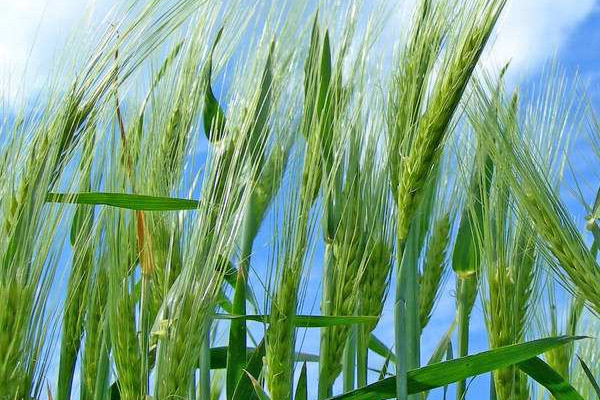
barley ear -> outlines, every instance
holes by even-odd
[[[438,297],[446,267],[446,252],[449,241],[450,221],[450,216],[447,214],[442,216],[434,223],[425,258],[423,273],[420,277],[419,302],[419,308],[420,324],[421,330],[425,328],[430,318],[434,305],[435,301]]]

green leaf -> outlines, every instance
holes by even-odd
[[[408,394],[414,394],[433,389],[471,377],[498,369],[521,363],[551,349],[584,337],[561,336],[541,339],[521,344],[508,346],[440,363],[430,365],[414,370],[410,370],[407,374]],[[333,397],[330,399],[343,400],[377,400],[393,398],[396,393],[396,377],[394,376],[374,383],[360,389],[338,396]]]
[[[578,356],[577,356],[579,360],[583,370],[593,387],[598,398],[600,399],[600,388],[593,374],[585,362]]]
[[[315,17],[311,33],[311,39],[308,56],[305,66],[305,72],[304,91],[305,95],[304,104],[304,118],[307,120],[304,128],[302,131],[305,137],[308,138],[308,134],[310,123],[314,115],[316,104],[318,81],[318,61],[320,50],[320,37],[318,21],[318,12]]]
[[[248,400],[255,399],[257,395],[260,399],[260,395],[252,391],[252,386],[254,386],[254,382],[243,375],[241,375],[238,380],[232,395],[232,400]],[[265,340],[263,339],[258,346],[248,361],[244,370],[247,374],[249,373],[256,376],[260,375],[263,366],[262,361],[265,354]],[[253,378],[250,374],[248,378]],[[255,387],[253,391],[257,391]]]
[[[582,396],[558,373],[554,370],[546,363],[538,357],[535,357],[518,364],[519,368],[533,379],[548,389],[556,400],[584,400]]]
[[[121,399],[120,392],[116,381],[110,388],[110,400],[119,400]]]
[[[227,356],[228,346],[221,346],[219,347],[213,347],[210,349],[211,365],[210,364],[211,369],[225,369],[227,366]],[[295,354],[295,362],[313,363],[317,363],[319,360],[319,355],[299,352]],[[247,353],[250,361],[252,360],[255,354],[259,354],[262,350],[260,344],[258,348],[250,347],[247,348]]]
[[[266,133],[267,123],[271,108],[271,98],[273,79],[273,55],[275,44],[274,40],[270,46],[268,56],[261,80],[259,97],[255,106],[253,122],[249,136],[249,144],[251,161],[253,166],[256,160],[260,160],[261,164],[264,157],[265,143],[267,137]]]
[[[379,339],[373,334],[370,334],[369,341],[369,349],[382,357],[386,358],[395,359],[395,356],[391,349],[390,349]]]
[[[330,326],[343,325],[365,324],[370,323],[377,322],[378,317],[372,316],[322,316],[300,315],[296,315],[294,318],[294,324],[296,327],[307,328],[317,328]]]
[[[212,78],[212,60],[215,49],[222,35],[223,29],[222,27],[217,34],[209,56],[209,60],[205,68],[204,77],[206,81],[205,98],[204,97],[205,103],[203,113],[203,121],[204,131],[209,141],[216,142],[222,139],[225,135],[225,127],[226,121],[225,114],[218,102],[213,92],[211,84]]]
[[[223,272],[224,283],[228,285],[233,289],[236,287],[238,270],[232,264],[229,260],[225,260],[226,265],[224,273]],[[256,297],[251,287],[246,287],[246,300],[255,308],[253,309],[258,309],[258,305],[256,301]],[[226,312],[231,313],[231,310]],[[231,302],[228,303],[231,305]],[[229,299],[226,300],[229,301]]]
[[[302,367],[298,381],[294,398],[294,400],[307,400],[307,366],[306,362],[304,362]]]
[[[379,372],[379,376],[378,380],[382,380],[383,379],[390,374],[388,374],[388,369],[390,362],[390,356],[389,356],[385,358],[384,363],[380,371]]]
[[[294,324],[296,327],[307,328],[316,328],[339,325],[349,325],[369,323],[377,321],[377,317],[371,316],[324,316],[302,315],[296,315],[294,318]],[[220,314],[215,314],[213,318],[224,320],[240,320],[253,321],[265,323],[269,322],[270,315],[242,315]]]
[[[489,195],[492,177],[494,172],[494,165],[491,157],[487,154],[482,146],[479,146],[475,158],[475,168],[471,183],[468,203],[463,209],[458,230],[455,244],[452,255],[452,267],[457,275],[462,277],[471,275],[476,272],[479,264],[479,253],[477,240],[477,236],[481,230],[481,226],[483,219],[483,211],[484,203]]]
[[[454,359],[453,352],[452,342],[450,341],[447,346],[446,359],[448,361]],[[446,400],[448,391],[448,385],[444,385],[443,390],[443,399]]]
[[[216,299],[216,304],[224,310],[225,312],[230,313],[232,312],[232,304],[230,300],[227,296],[225,292],[221,289]]]
[[[596,194],[594,203],[592,209],[591,218],[596,219],[600,218],[600,188],[599,188]]]
[[[260,393],[256,392],[256,387],[252,375],[259,376],[263,366],[263,358],[265,355],[265,342],[263,338],[256,350],[248,361],[244,369],[247,376],[243,375],[240,376],[232,395],[232,400],[249,400],[254,399],[258,396],[260,399],[261,397]]]
[[[434,351],[431,356],[427,364],[429,365],[440,362],[447,353],[448,351],[448,346],[451,345],[451,338],[453,333],[456,326],[456,320],[454,320],[444,335],[440,340]]]
[[[126,209],[144,211],[167,211],[194,210],[199,207],[199,202],[194,200],[131,194],[117,193],[94,192],[92,193],[48,193],[46,197],[46,202],[51,203],[81,204],[92,205],[103,205]]]
[[[76,246],[77,242],[83,237],[83,238],[87,239],[91,233],[93,223],[94,215],[94,210],[89,207],[77,207],[74,214],[73,219],[71,226],[70,233],[70,240],[71,246]]]
[[[255,392],[260,400],[271,400],[264,390],[260,384],[251,374],[246,371],[246,374],[251,381]]]
[[[337,92],[340,88],[332,81],[332,60],[329,33],[327,30],[324,37],[320,70],[320,75],[321,83],[319,97],[318,110],[321,133],[321,143],[325,166],[331,168],[333,153],[333,129],[338,103]]]
[[[451,341],[452,335],[457,324],[455,319],[445,333],[438,343],[427,364],[430,365],[441,362],[445,355],[447,360],[453,359],[452,352],[452,343]],[[447,385],[444,386],[444,392],[448,391],[447,390]],[[429,391],[425,392],[425,397],[428,397]]]
[[[318,122],[323,138],[324,151],[326,155],[331,143],[331,126],[333,119],[333,109],[334,103],[332,87],[332,60],[329,34],[326,30],[323,40],[321,40],[317,14],[314,21],[311,34],[311,39],[308,57],[305,67],[305,80],[304,84],[305,94],[304,112],[305,122],[304,133],[306,138],[309,137],[307,133],[313,122]]]

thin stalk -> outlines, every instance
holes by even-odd
[[[343,388],[344,392],[348,392],[355,389],[356,373],[356,348],[357,330],[358,326],[354,325],[351,329],[344,349],[343,364]]]
[[[497,398],[495,386],[494,372],[490,372],[490,400],[496,400]]]
[[[141,359],[141,374],[142,390],[146,396],[149,392],[149,354],[147,350],[149,349],[149,338],[151,326],[149,311],[151,299],[152,279],[151,275],[152,271],[142,267],[141,295],[140,308],[140,337]]]
[[[323,279],[322,302],[321,309],[322,315],[330,315],[331,311],[331,298],[333,278],[333,258],[332,241],[326,238],[323,271]],[[319,366],[318,393],[318,399],[324,399],[332,396],[332,385],[328,382],[330,378],[326,375],[328,359],[328,343],[327,336],[328,328],[324,327],[320,330]]]
[[[196,370],[193,370],[191,374],[190,383],[189,381],[188,398],[190,399],[194,399],[195,397],[197,387],[196,376]]]
[[[211,384],[210,369],[210,329],[207,329],[205,335],[201,348],[200,352],[199,369],[199,378],[197,384],[196,399],[201,400],[210,399]]]
[[[397,372],[396,376],[397,384],[398,399],[417,399],[418,395],[407,396],[407,380],[406,375],[408,370],[418,368],[420,361],[420,343],[421,327],[419,313],[418,291],[419,287],[418,278],[418,260],[422,242],[419,238],[420,233],[409,224],[405,236],[398,233],[397,253],[396,294],[395,335],[397,351],[395,356]],[[403,226],[406,215],[399,214],[398,226]]]
[[[333,194],[330,190],[324,190],[324,206],[323,214],[324,216],[323,227],[325,247],[322,279],[323,285],[322,292],[321,313],[326,316],[331,315],[332,311],[333,281],[334,268],[333,243],[334,237],[336,233],[333,224],[334,218],[333,213],[334,209]],[[324,399],[332,396],[332,388],[333,382],[329,382],[330,379],[327,373],[329,360],[329,336],[331,329],[323,326],[320,331],[319,364],[318,395],[318,399]],[[337,181],[333,187],[337,189]],[[338,175],[334,175],[335,182]],[[327,176],[330,176],[330,170]]]
[[[63,398],[70,399],[73,379],[75,368],[75,361],[77,357],[77,353],[71,354],[67,354],[67,350],[63,350],[61,347],[61,354],[59,366],[58,383],[58,397]],[[70,348],[68,352],[72,352]],[[74,345],[79,347],[79,344]],[[68,346],[62,346],[66,348]]]
[[[363,387],[367,385],[368,357],[368,340],[369,334],[363,325],[357,328],[357,347],[356,351],[357,355],[356,365],[357,369],[357,387],[359,388]]]
[[[395,286],[395,303],[394,307],[395,327],[395,336],[396,352],[395,356],[396,374],[396,396],[397,400],[408,400],[407,375],[408,369],[409,339],[407,329],[408,320],[407,311],[406,288],[407,278],[406,269],[401,267],[406,241],[398,238],[397,251],[397,266]]]
[[[420,365],[420,340],[421,332],[420,325],[418,293],[419,284],[418,283],[417,268],[418,250],[414,249],[416,244],[414,240],[409,241],[411,246],[410,250],[410,254],[416,254],[407,260],[405,269],[407,274],[406,283],[406,298],[407,302],[406,306],[407,310],[407,336],[409,339],[407,356],[409,369],[417,369]],[[409,398],[417,399],[419,395],[412,395]]]
[[[102,340],[98,365],[93,400],[105,400],[108,396],[110,377],[110,361],[109,357],[110,349],[110,335],[107,315],[104,315],[103,331]]]
[[[240,255],[237,272],[236,284],[232,306],[232,313],[235,315],[246,315],[247,281],[252,249],[254,240],[255,222],[253,216],[254,208],[254,204],[251,200],[246,207],[244,219],[244,225],[242,233],[242,239]],[[247,358],[246,352],[247,344],[247,328],[245,320],[231,320],[229,335],[229,345],[227,357],[227,383],[226,387],[227,399],[232,399],[237,383],[244,373],[243,369]]]
[[[458,277],[457,289],[458,299],[457,311],[458,327],[458,357],[463,357],[468,355],[470,318],[474,300],[474,285],[476,285],[475,276],[470,276],[466,277]],[[464,400],[466,392],[466,380],[457,382],[456,393],[456,400]]]
[[[459,277],[458,286],[458,296],[459,302],[457,311],[458,315],[458,357],[462,357],[468,355],[468,347],[469,317],[465,309],[465,305],[463,293],[464,291],[464,280]],[[456,393],[456,400],[464,400],[466,381],[462,380],[457,382]]]

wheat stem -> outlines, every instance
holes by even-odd
[[[235,289],[232,306],[232,313],[238,315],[246,315],[246,303],[247,293],[246,289],[251,255],[254,238],[254,233],[257,229],[254,225],[254,220],[253,216],[255,212],[254,208],[253,195],[246,209],[244,219],[244,226],[242,230],[240,258],[238,265]],[[237,321],[233,320],[230,325],[228,357],[227,382],[226,387],[228,398],[232,398],[235,389],[237,385],[238,380],[243,377],[243,369],[246,358],[247,338],[247,331],[246,322],[241,320]]]
[[[465,276],[457,276],[457,309],[458,331],[458,357],[463,357],[468,355],[469,347],[469,330],[471,313],[473,308],[477,293],[477,278],[475,274]],[[457,381],[456,392],[456,400],[465,400],[466,388],[466,380]]]
[[[407,280],[404,272],[403,274],[398,267],[396,274],[396,286],[394,312],[395,326],[395,333],[396,355],[395,361],[396,369],[396,398],[399,400],[408,400],[408,389],[406,375],[409,369],[409,364],[408,356],[410,347],[412,343],[409,343],[407,310],[406,291]],[[396,259],[397,265],[401,265],[406,242],[398,237]]]
[[[329,374],[329,363],[333,361],[330,359],[329,338],[330,328],[321,328],[319,354],[319,368],[318,391],[318,399],[324,399],[332,396],[332,383]],[[329,239],[326,239],[324,259],[323,269],[322,286],[323,287],[321,309],[322,315],[331,315],[332,308],[333,280],[333,245]]]
[[[349,392],[355,389],[356,374],[356,342],[357,339],[356,334],[358,326],[353,326],[350,330],[344,349],[343,360],[343,388],[344,392]]]
[[[109,356],[110,350],[110,334],[109,329],[108,316],[105,314],[102,318],[102,333],[98,356],[97,357],[98,362],[97,369],[97,374],[94,383],[93,390],[88,398],[92,398],[95,400],[101,400],[106,398],[109,389],[110,375],[110,360]],[[82,396],[82,400],[85,400]]]
[[[210,353],[210,331],[208,328],[202,341],[199,363],[199,379],[197,383],[197,390],[195,394],[196,400],[210,399],[211,383]]]

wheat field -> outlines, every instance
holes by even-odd
[[[0,400],[44,399],[337,400],[401,399],[579,400],[599,398],[600,348],[596,341],[600,309],[600,190],[597,183],[573,173],[573,142],[586,141],[597,164],[600,153],[600,122],[582,79],[552,62],[530,90],[509,83],[510,63],[495,69],[485,61],[508,0],[419,0],[409,7],[397,42],[385,42],[384,27],[399,2],[339,1],[318,3],[297,1],[134,0],[117,6],[108,17],[88,28],[79,27],[59,55],[41,94],[32,100],[23,95],[0,105]],[[577,188],[578,209],[574,210],[564,189],[567,174]],[[448,327],[431,329],[437,314],[450,310]],[[469,344],[474,335],[484,336],[488,349],[475,352]],[[470,386],[477,375],[489,378],[490,386],[476,391]],[[472,318],[482,319],[484,332],[473,330]]]

